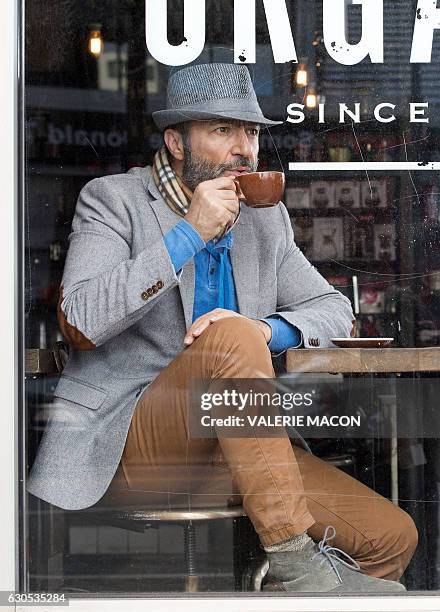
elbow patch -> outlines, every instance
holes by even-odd
[[[59,326],[63,336],[66,340],[74,349],[81,350],[91,350],[97,347],[91,342],[84,334],[72,325],[68,323],[66,316],[60,307],[63,300],[63,288],[61,285],[59,298],[57,306],[57,317]]]

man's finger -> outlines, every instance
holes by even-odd
[[[232,177],[218,177],[220,178],[213,179],[209,182],[213,185],[212,186],[218,189],[229,189],[234,191],[235,193],[236,189],[236,185]]]
[[[192,329],[200,324],[209,313],[205,313],[197,318],[198,319],[194,320],[187,333],[191,332]]]
[[[215,309],[213,310],[208,312],[201,315],[195,320],[194,320],[187,333],[191,332],[194,328],[198,327],[201,324],[206,320],[209,320],[210,316],[221,310],[219,309]]]
[[[208,319],[205,314],[204,319],[198,322],[194,322],[190,329],[188,331],[184,339],[184,344],[189,344],[205,330],[210,324],[209,317]]]
[[[236,192],[229,189],[219,189],[217,194],[220,199],[231,200],[238,200],[238,198]]]
[[[187,347],[208,328],[210,324],[222,318],[225,318],[229,316],[236,316],[236,313],[222,309],[218,308],[203,315],[194,321],[190,328],[187,332],[184,339],[184,343]]]
[[[206,317],[207,318],[209,319],[212,315],[216,315],[225,312],[229,312],[224,309],[218,308],[215,309],[204,314],[199,316],[192,324],[188,332],[190,331],[200,323],[204,321]]]
[[[239,205],[238,200],[234,200],[224,199],[226,200],[221,200],[221,205],[225,208],[230,212],[236,214],[238,214],[239,209]]]
[[[184,339],[184,344],[188,346],[206,329],[208,328],[210,324],[220,319],[230,317],[241,316],[237,313],[229,310],[217,308],[203,315],[202,315],[195,320],[187,332]]]
[[[205,318],[205,319],[193,327],[191,331],[192,335],[196,336],[200,335],[201,332],[209,326],[210,322],[209,318]]]

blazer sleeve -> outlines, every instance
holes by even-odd
[[[349,337],[354,323],[354,318],[350,301],[338,291],[332,287],[307,259],[295,243],[290,220],[285,206],[280,204],[286,231],[286,246],[284,254],[278,269],[277,290],[277,314],[299,329],[303,336],[304,347],[309,348],[319,347],[323,348],[334,346],[329,339],[333,337]]]
[[[80,192],[75,212],[63,276],[58,307],[58,320],[63,334],[73,347],[82,350],[92,349],[119,334],[141,318],[179,282],[165,244],[161,236],[132,259],[130,246],[132,230],[131,217],[122,197],[108,178],[104,177],[90,181]]]

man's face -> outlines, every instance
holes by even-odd
[[[258,124],[244,123],[228,120],[218,120],[205,122],[189,122],[184,138],[185,150],[182,179],[193,192],[199,183],[223,176],[237,176],[241,174],[256,171],[258,164],[259,138],[260,127]]]

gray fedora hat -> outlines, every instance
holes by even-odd
[[[179,70],[170,76],[167,93],[167,109],[151,113],[154,121],[161,131],[170,126],[193,120],[203,121],[219,118],[225,118],[266,125],[278,125],[284,122],[268,120],[263,114],[259,105],[248,68],[242,64],[212,63],[210,64],[196,64]]]

